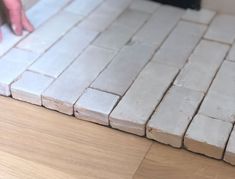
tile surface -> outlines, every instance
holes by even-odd
[[[199,113],[204,114],[208,116],[222,120],[233,123],[235,122],[235,79],[235,63],[231,62],[225,61],[219,71],[213,82],[207,95],[205,98],[199,111]]]
[[[104,125],[109,125],[109,115],[117,103],[119,99],[119,96],[104,92],[98,90],[92,89],[89,88],[81,97],[77,102],[74,107],[75,115],[77,118],[85,120],[90,121]]]
[[[197,115],[193,120],[189,127],[189,128],[186,133],[184,140],[184,144],[187,149],[193,151],[197,153],[199,153],[218,159],[222,159],[224,150],[225,150],[227,140],[229,136],[232,129],[232,124],[230,123],[215,119],[211,118],[201,115]]]
[[[7,54],[1,58],[0,59],[0,95],[9,96],[11,95],[10,89],[10,85],[34,62],[38,57],[39,55],[35,53],[13,48]]]
[[[205,33],[205,38],[208,39],[217,41],[225,43],[231,44],[234,42],[235,38],[235,16],[227,15],[222,15],[224,14],[216,16],[208,30],[206,34]]]
[[[188,62],[184,67],[178,76],[175,82],[174,83],[175,85],[185,87],[193,90],[200,91],[206,93],[206,92],[210,86],[211,83],[214,78],[228,51],[229,47],[228,45],[220,44],[215,42],[202,40],[197,47],[190,57]]]
[[[201,38],[206,30],[206,26],[204,25],[196,24],[189,22],[185,22],[181,21],[174,30],[169,36],[163,44],[159,50],[154,57],[154,61],[155,60],[161,63],[174,66],[178,68],[182,68],[183,66]]]
[[[147,125],[147,137],[155,140],[159,142],[173,146],[178,148],[182,147],[184,135],[201,101],[203,97],[203,93],[198,92],[188,89],[174,86],[168,91],[160,105],[157,108]]]
[[[103,49],[93,46],[91,46],[61,75],[57,78],[53,84],[43,93],[43,105],[48,108],[52,109],[71,115],[73,114],[73,106],[78,99],[89,85],[95,80],[98,75],[110,62],[114,56],[114,52],[109,50]]]
[[[149,46],[138,44],[132,44],[132,45],[124,47],[119,53],[113,60],[109,66],[105,69],[95,81],[92,85],[92,87],[105,91],[119,95],[123,95],[128,89],[131,84],[132,84],[139,73],[142,69],[147,63],[150,59],[154,52],[154,48]]]
[[[184,20],[190,21],[198,23],[207,24],[209,24],[216,14],[216,12],[214,11],[209,10],[205,9],[201,9],[200,11],[188,9],[185,14],[182,18]]]
[[[28,102],[33,104],[40,105],[42,104],[41,96],[42,94],[49,86],[53,81],[54,79],[43,75],[28,71],[27,71],[22,74],[22,75],[18,80],[11,85],[11,89],[12,97],[19,100]]]
[[[234,128],[229,139],[226,150],[224,158],[225,161],[233,165],[235,165],[235,130]]]
[[[143,70],[128,91],[121,100],[110,116],[110,122],[112,127],[115,128],[132,133],[142,136],[146,135],[145,134],[145,125],[149,118],[152,113],[175,77],[178,72],[177,68],[167,66],[154,62],[150,62]]]

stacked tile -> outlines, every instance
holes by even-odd
[[[159,106],[156,111],[151,118],[147,126],[147,136],[152,139],[156,140],[163,143],[171,145],[178,148],[182,147],[184,135],[203,98],[209,87],[216,73],[224,59],[230,46],[214,42],[202,40],[197,47],[190,57],[188,62],[181,71],[174,83],[174,85],[166,95],[162,102]]]

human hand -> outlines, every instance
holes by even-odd
[[[19,36],[22,35],[24,29],[25,30],[31,32],[35,29],[33,27],[32,25],[26,16],[22,6],[21,0],[2,0],[3,2],[3,8],[6,15],[7,19],[10,24],[12,30],[15,34]],[[2,38],[2,33],[0,28],[0,41]]]

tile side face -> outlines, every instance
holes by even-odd
[[[226,122],[208,117],[201,115],[197,115],[193,120],[191,124],[188,129],[184,139],[184,144],[187,149],[193,151],[197,153],[199,153],[218,159],[222,159],[224,150],[225,150],[226,144],[233,126],[232,125],[231,123]]]
[[[192,118],[196,111],[204,95],[202,93],[181,87],[173,86],[167,93],[162,101],[157,108],[155,112],[148,123],[147,128],[147,137],[155,140],[159,142],[173,146],[178,148],[182,147],[183,138],[188,126],[192,119]]]
[[[145,126],[151,114],[154,110],[173,80],[177,74],[178,70],[175,68],[159,64],[155,62],[150,62],[143,70],[130,88],[113,111],[110,116],[110,122],[112,127],[115,128],[142,136],[145,135]]]
[[[81,97],[77,102],[74,107],[75,115],[77,118],[97,123],[104,125],[109,125],[109,115],[118,101],[119,100],[119,96],[118,96],[108,93],[89,88]]]
[[[78,99],[89,85],[94,81],[99,74],[110,62],[112,60],[115,53],[112,51],[107,50],[92,46],[90,46],[63,74],[62,73],[55,81],[44,93],[42,98],[43,100],[43,105],[48,108],[52,109],[71,115],[73,114],[73,106]]]
[[[229,163],[233,165],[235,165],[235,130],[234,128],[229,139],[225,153],[224,160]]]

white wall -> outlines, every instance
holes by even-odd
[[[235,0],[202,0],[202,7],[209,9],[211,9],[215,10],[220,13],[224,13],[235,14]]]

